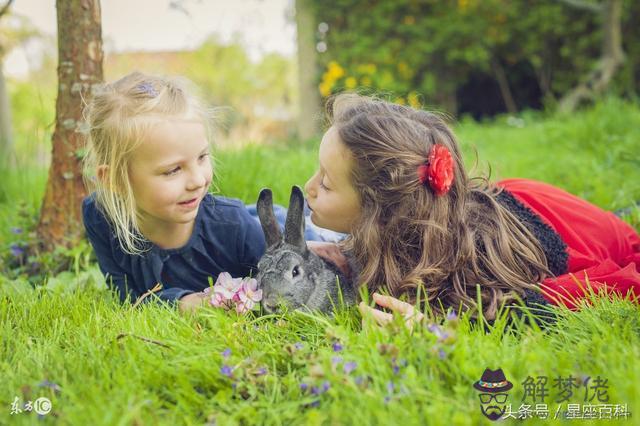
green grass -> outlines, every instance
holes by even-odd
[[[0,424],[226,424],[249,423],[282,424],[489,424],[480,412],[477,392],[471,387],[486,368],[502,368],[513,385],[508,401],[515,411],[523,401],[523,383],[527,377],[547,376],[548,403],[553,418],[559,391],[551,385],[556,377],[607,378],[609,404],[626,404],[633,417],[618,424],[633,424],[640,410],[640,370],[636,367],[640,352],[640,308],[627,301],[597,300],[593,306],[576,313],[560,311],[560,321],[545,331],[519,325],[507,329],[501,319],[486,332],[464,317],[441,325],[449,337],[441,340],[425,327],[412,335],[397,324],[384,329],[361,324],[356,312],[343,312],[335,319],[292,312],[283,316],[243,317],[216,310],[204,310],[186,317],[167,307],[153,304],[136,309],[123,308],[105,288],[85,245],[68,254],[74,261],[72,270],[50,278],[32,290],[23,278],[10,280],[0,274]],[[608,209],[622,208],[640,199],[640,107],[613,99],[582,112],[565,117],[530,114],[483,123],[464,121],[456,127],[469,165],[474,163],[473,146],[478,149],[481,170],[490,162],[493,178],[520,176],[551,182]],[[317,141],[308,144],[228,150],[217,152],[217,191],[253,204],[261,187],[273,187],[276,202],[286,204],[291,184],[303,185],[316,167]],[[3,166],[0,170],[0,255],[6,256],[9,244],[23,238],[9,231],[13,226],[28,227],[36,217],[46,180],[46,167],[34,165],[23,152],[14,168]],[[22,402],[42,396],[51,398],[54,410],[40,421],[35,414],[9,415],[15,396]],[[321,387],[326,382],[329,389],[317,397],[301,389],[301,383]],[[584,388],[579,388],[569,402],[584,404]],[[355,371],[344,373],[345,362],[356,362]],[[221,372],[223,365],[234,369],[230,379]],[[534,419],[528,423],[546,424],[554,421]],[[333,343],[340,343],[344,349],[334,353]],[[60,387],[41,386],[45,379]]]

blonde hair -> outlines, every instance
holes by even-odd
[[[411,301],[429,303],[435,312],[441,311],[441,306],[478,310],[477,298],[481,299],[484,316],[493,319],[500,304],[524,296],[524,291],[550,274],[542,247],[532,234],[512,213],[496,201],[499,190],[483,178],[470,179],[465,171],[462,156],[454,134],[439,115],[359,95],[343,94],[335,97],[329,105],[329,117],[341,140],[352,154],[353,162],[351,180],[360,198],[362,213],[351,234],[344,242],[344,248],[352,253],[361,270],[360,283],[366,283],[372,292],[383,285],[396,297],[406,293]],[[438,197],[418,179],[417,170],[425,161],[433,144],[445,145],[454,159],[454,180],[450,192]],[[417,301],[419,292],[425,298]]]
[[[152,128],[167,118],[175,118],[201,121],[207,130],[209,137],[211,133],[210,119],[211,113],[191,91],[189,81],[179,78],[166,78],[147,75],[139,72],[133,72],[112,83],[102,85],[93,94],[84,112],[89,128],[84,161],[84,178],[87,189],[95,193],[96,204],[111,224],[115,231],[122,249],[129,254],[142,254],[145,250],[146,240],[140,232],[139,223],[140,219],[129,178],[129,171],[131,154],[141,143]],[[108,172],[104,178],[98,180],[95,175],[100,165],[107,165]]]

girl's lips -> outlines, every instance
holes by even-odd
[[[179,205],[190,209],[196,207],[198,203],[199,198],[193,198],[193,199],[178,203]]]

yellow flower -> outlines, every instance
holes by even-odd
[[[319,86],[319,90],[321,95],[324,97],[326,97],[330,95],[331,94],[332,84],[326,83],[328,82],[323,81]]]
[[[415,22],[415,17],[410,15],[408,15],[404,17],[404,24],[407,25],[413,25]]]
[[[357,82],[356,78],[352,77],[348,77],[345,81],[345,87],[348,89],[352,89],[356,87],[357,83]]]
[[[394,103],[401,105],[405,105],[406,103],[404,99],[405,98],[399,97],[394,100]]]
[[[363,76],[360,81],[362,86],[371,86],[372,82],[372,80],[370,77],[366,76]]]
[[[421,107],[421,103],[418,94],[415,92],[410,92],[408,96],[407,97],[407,101],[410,106],[417,109]]]
[[[328,69],[327,71],[329,75],[330,76],[331,76],[333,80],[337,80],[344,76],[345,72],[343,68],[336,62],[335,61],[331,61],[328,65]]]

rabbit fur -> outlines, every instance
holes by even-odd
[[[304,196],[299,186],[292,187],[283,237],[273,211],[272,191],[268,188],[261,190],[257,203],[257,211],[266,241],[267,250],[259,262],[256,279],[263,292],[262,306],[267,313],[277,312],[282,303],[289,309],[301,309],[316,310],[326,313],[330,313],[343,302],[346,307],[356,303],[357,293],[352,283],[339,271],[337,267],[309,250],[304,238]]]

